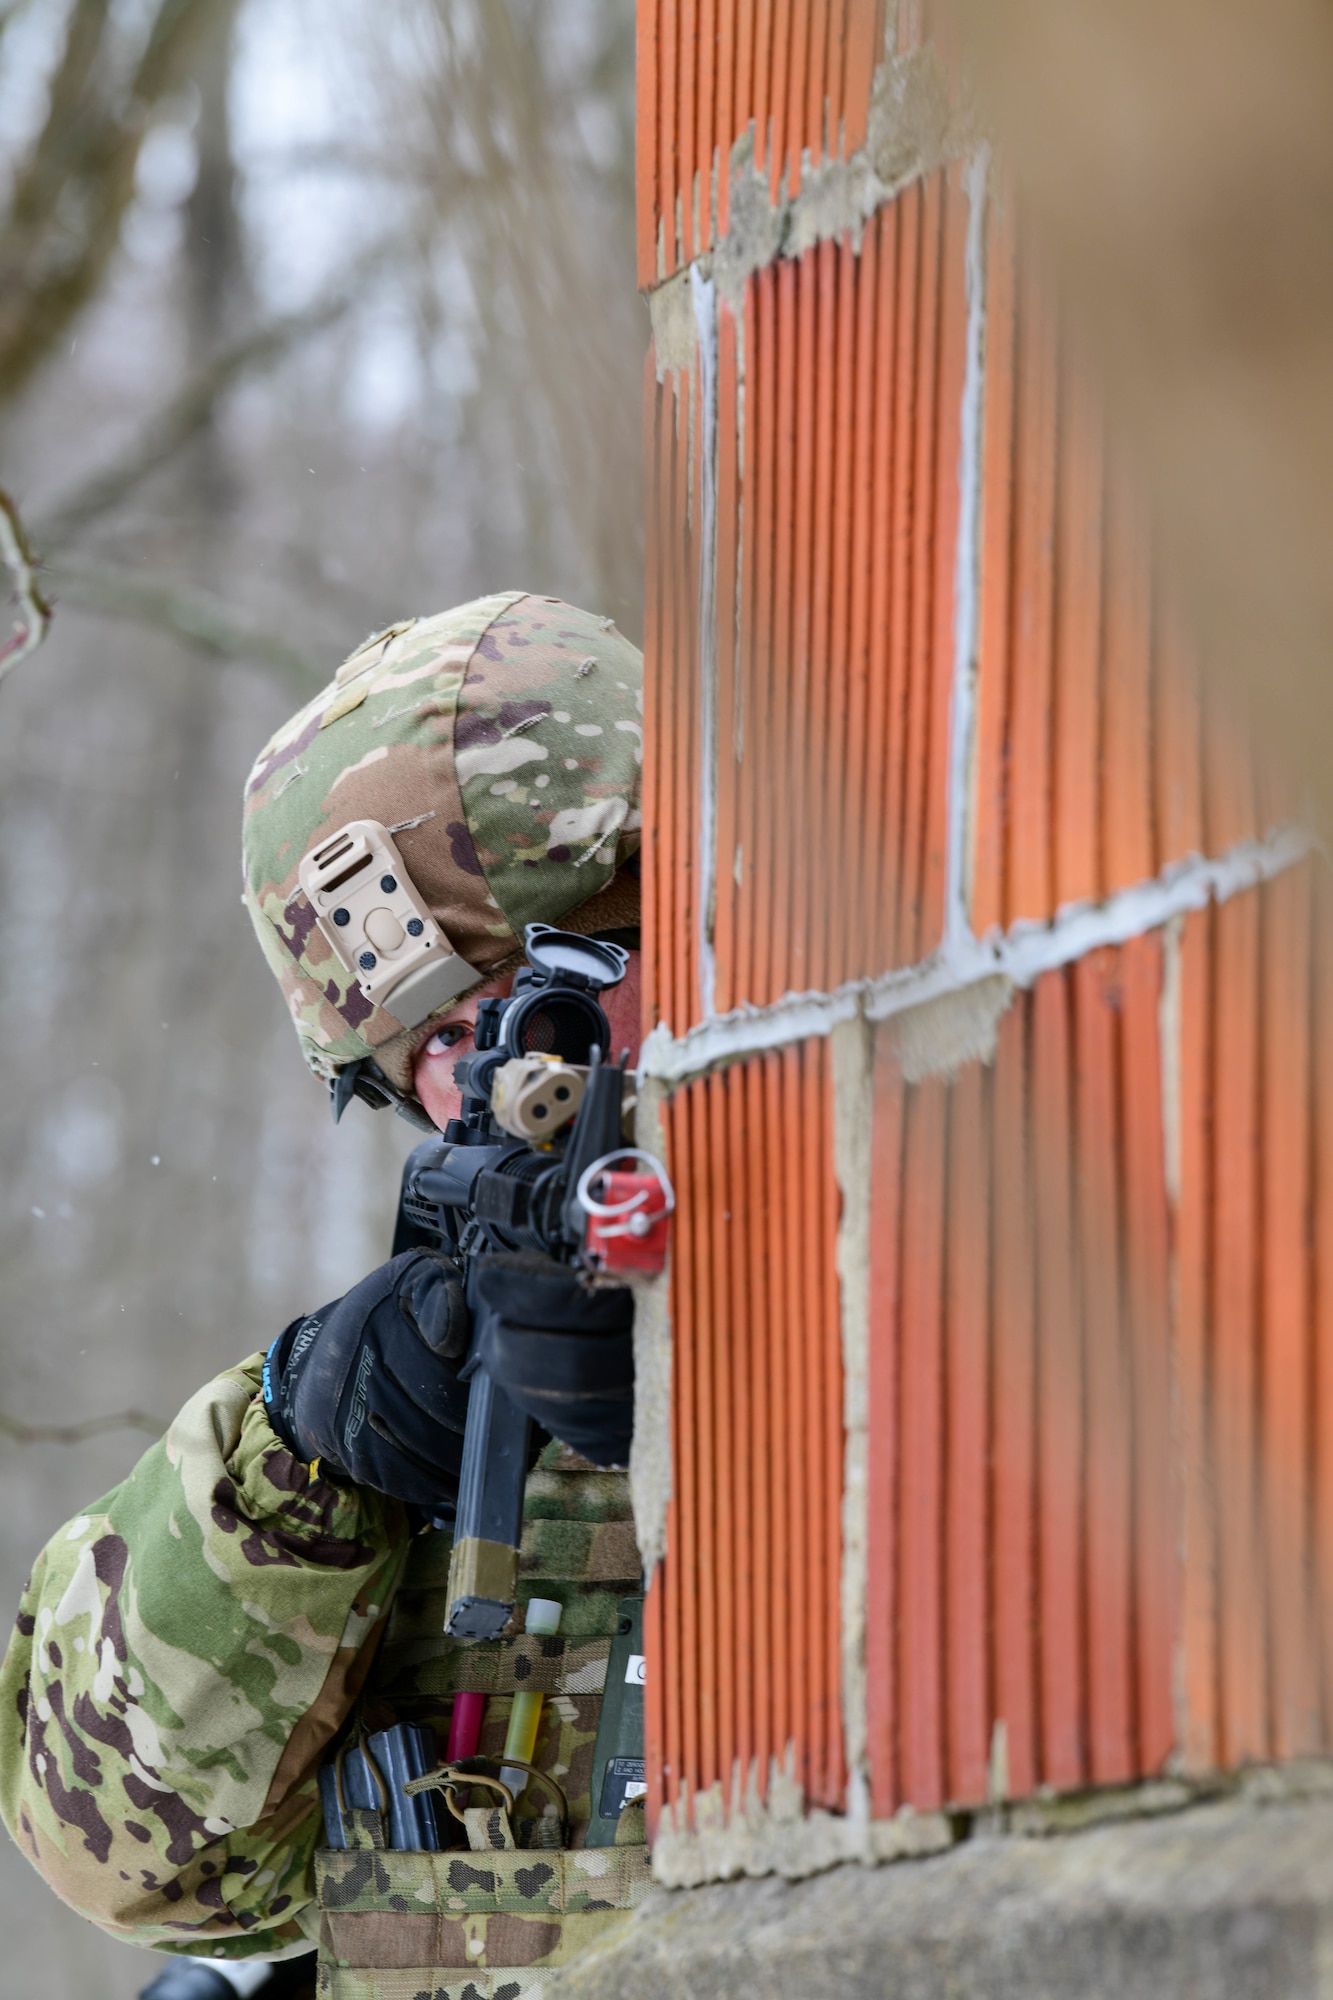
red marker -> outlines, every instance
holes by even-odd
[[[486,1703],[485,1693],[461,1692],[455,1694],[445,1761],[451,1764],[475,1756],[479,1742]]]

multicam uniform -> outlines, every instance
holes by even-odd
[[[365,1677],[408,1554],[405,1511],[385,1496],[312,1478],[273,1437],[258,1399],[259,1355],[200,1391],[122,1485],[52,1538],[33,1570],[0,1678],[0,1797],[7,1825],[48,1882],[82,1914],[130,1942],[237,1956],[309,1946],[300,1918],[312,1895],[312,1856],[321,1832],[316,1770],[328,1738],[341,1726]]]
[[[258,1354],[202,1389],[120,1486],[59,1532],[38,1557],[0,1675],[0,1812],[25,1853],[68,1903],[118,1937],[179,1952],[246,1958],[308,1949],[316,1934],[314,1853],[321,1833],[317,1767],[366,1687],[391,1615],[397,1616],[375,1676],[401,1714],[439,1712],[450,1681],[422,1608],[439,1573],[442,1537],[413,1537],[404,1508],[384,1495],[314,1477],[273,1434],[262,1411]],[[375,636],[263,751],[246,788],[246,899],[266,954],[283,987],[307,1062],[322,1077],[371,1054],[402,1088],[428,1023],[407,1029],[384,1004],[372,1005],[317,926],[296,881],[302,855],[344,822],[371,818],[392,829],[414,884],[457,953],[484,975],[512,958],[526,923],[615,904],[615,875],[638,843],[641,659],[609,622],[552,600],[505,592]],[[637,1582],[629,1529],[606,1535],[626,1513],[622,1481],[604,1474],[571,1483],[553,1461],[530,1485],[529,1513],[602,1516],[598,1556],[573,1524],[529,1527],[526,1590],[580,1597],[570,1636],[605,1644],[614,1598]],[[578,1799],[577,1752],[590,1761],[591,1721],[573,1689],[555,1695],[538,1760],[561,1766]],[[462,1964],[497,1963],[470,1932]]]

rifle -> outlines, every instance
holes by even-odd
[[[421,1246],[442,1250],[459,1264],[472,1323],[469,1350],[459,1374],[470,1384],[450,1573],[447,1633],[460,1638],[495,1638],[509,1622],[515,1604],[524,1489],[530,1456],[531,1421],[491,1378],[479,1360],[483,1318],[475,1282],[486,1257],[528,1249],[595,1273],[660,1269],[665,1257],[667,1218],[675,1200],[661,1163],[625,1143],[622,1131],[627,1056],[610,1062],[610,1026],[598,996],[623,978],[629,954],[617,945],[531,923],[525,933],[526,966],[516,975],[510,996],[486,998],[478,1005],[473,1054],[459,1060],[454,1073],[463,1094],[460,1114],[440,1136],[419,1144],[405,1164],[394,1252]],[[646,1172],[615,1171],[617,1161],[636,1161]]]

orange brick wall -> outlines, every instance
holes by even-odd
[[[670,1285],[672,1498],[647,1618],[650,1815],[710,1872],[707,1827],[761,1824],[776,1781],[843,1830],[939,1809],[1333,1748],[1332,1641],[1320,1585],[1333,1559],[1333,992],[1323,884],[1242,724],[1209,695],[1168,612],[1141,507],[987,156],[927,159],[860,219],[747,270],[734,222],[750,132],[760,198],[801,207],[817,173],[856,172],[875,64],[922,60],[923,23],[913,8],[640,4],[640,255],[662,340],[646,370],[649,543],[645,772],[646,1079],[656,1084],[679,1207]],[[835,1090],[837,1036],[863,1035],[862,1084]],[[860,1158],[870,1176],[868,1223],[845,1173]]]

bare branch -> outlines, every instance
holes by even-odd
[[[39,529],[44,546],[54,549],[68,542],[86,525],[112,508],[209,424],[222,397],[245,375],[276,364],[296,344],[336,322],[357,302],[368,279],[403,247],[398,237],[378,242],[343,274],[339,284],[299,311],[275,318],[246,335],[211,360],[156,415],[148,419],[130,451],[75,490],[40,520]]]
[[[262,630],[242,624],[216,599],[169,579],[107,563],[80,558],[57,561],[48,566],[52,585],[66,601],[81,609],[124,617],[171,633],[224,658],[248,661],[275,669],[302,694],[309,695],[320,677],[312,663]]]
[[[10,637],[0,645],[0,681],[42,644],[51,621],[51,608],[38,586],[36,576],[37,563],[29,545],[19,513],[12,499],[0,488],[0,560],[12,580],[12,594],[20,613]]]
[[[24,1424],[0,1409],[0,1435],[22,1444],[56,1443],[73,1445],[102,1434],[119,1429],[141,1430],[157,1438],[165,1432],[166,1425],[150,1414],[135,1408],[106,1414],[68,1425]]]
[[[98,87],[110,65],[106,49],[107,0],[78,0],[69,20],[65,48],[53,83],[45,128],[17,187],[0,236],[0,401],[14,398],[98,289],[120,240],[122,221],[133,196],[138,156],[153,113],[186,72],[194,43],[207,25],[215,0],[160,0],[128,92],[98,100]]]

